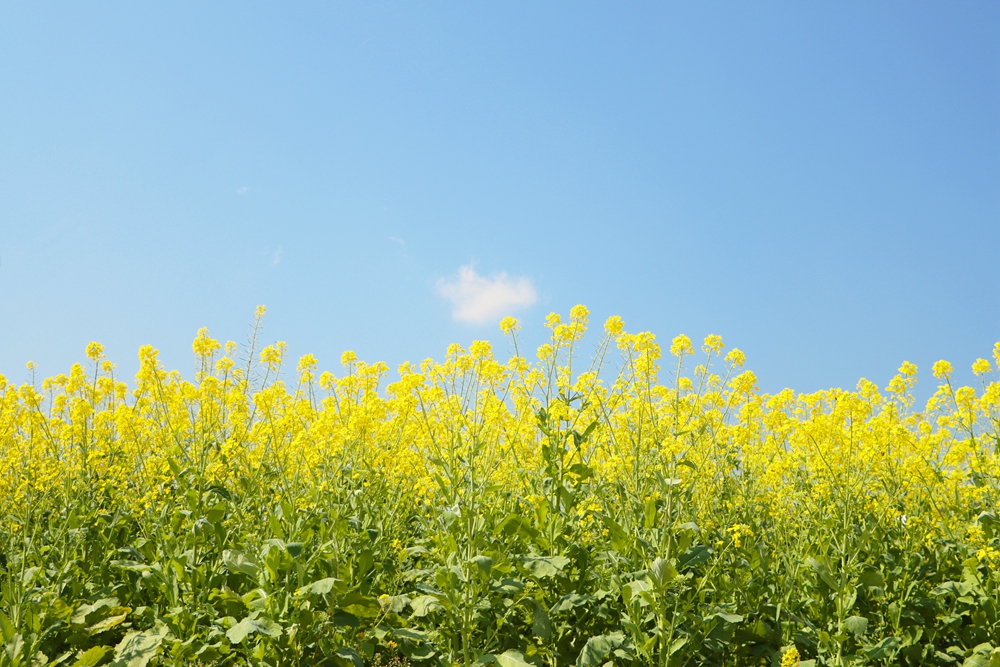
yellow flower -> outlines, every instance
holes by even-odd
[[[952,373],[953,369],[952,365],[948,362],[944,360],[940,360],[935,362],[932,368],[933,376],[939,379],[948,379]]]
[[[218,341],[213,339],[209,336],[209,330],[204,327],[198,330],[197,334],[192,346],[196,356],[200,358],[209,358],[221,347]]]
[[[707,353],[710,351],[717,353],[721,351],[724,347],[721,335],[710,334],[703,340],[703,350]]]
[[[299,373],[309,372],[314,371],[318,364],[318,361],[314,355],[310,353],[301,357],[298,363],[297,369]]]
[[[986,373],[990,372],[991,368],[990,362],[985,359],[979,358],[973,363],[972,367],[973,373],[978,376],[984,375]]]
[[[520,329],[517,319],[508,315],[502,319],[500,323],[500,328],[505,335],[509,335],[514,332]]]
[[[800,659],[800,655],[796,647],[793,646],[786,650],[782,656],[781,663],[781,667],[793,667],[799,663]]]
[[[86,352],[89,359],[96,362],[100,359],[103,353],[103,347],[100,343],[94,342],[90,342],[87,347]]]
[[[745,356],[743,352],[737,348],[733,348],[725,357],[725,361],[737,367],[742,367],[745,363]]]
[[[357,361],[357,356],[354,351],[348,350],[343,353],[341,357],[341,361],[342,365],[346,366],[356,361]]]
[[[275,370],[281,363],[287,350],[287,343],[280,341],[274,345],[265,347],[261,352],[261,362]]]
[[[671,354],[675,356],[689,355],[694,353],[694,349],[691,342],[690,338],[682,334],[675,337],[672,342],[670,350]]]
[[[622,318],[616,315],[608,318],[605,323],[604,326],[605,331],[613,337],[616,337],[620,335],[623,329],[624,325]]]

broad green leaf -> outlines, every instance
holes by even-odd
[[[8,617],[3,611],[0,611],[0,633],[2,633],[4,642],[8,642],[12,640],[16,633],[14,625]]]
[[[630,535],[615,521],[609,516],[601,514],[601,518],[610,535],[612,548],[621,553],[626,553],[634,541]]]
[[[170,631],[165,625],[161,624],[151,630],[143,632],[128,632],[115,649],[115,657],[110,667],[145,667],[156,655],[162,642]]]
[[[216,504],[205,512],[205,516],[211,523],[216,524],[224,518],[228,509],[228,503],[223,501]]]
[[[482,573],[489,574],[492,568],[493,563],[493,559],[484,555],[477,555],[471,559],[471,563],[479,568]]]
[[[410,606],[412,610],[411,616],[418,618],[423,617],[434,611],[442,608],[438,600],[435,596],[427,595],[422,595],[410,601]]]
[[[114,650],[111,646],[97,646],[89,649],[82,654],[72,665],[72,667],[96,667],[108,653]]]
[[[880,587],[884,585],[884,576],[879,570],[872,568],[866,568],[859,577],[861,583],[865,586],[870,588],[875,587]]]
[[[100,610],[113,608],[118,606],[119,602],[117,598],[113,597],[111,598],[104,598],[96,601],[92,604],[84,604],[79,606],[71,619],[71,623],[75,625],[85,625],[89,622],[93,623],[107,613],[99,614]]]
[[[536,601],[532,601],[533,607],[532,631],[535,636],[547,639],[551,636],[552,631],[551,622],[547,613],[543,606]]]
[[[355,650],[351,648],[339,648],[334,652],[333,656],[335,663],[341,667],[364,667],[364,664],[361,658]]]
[[[623,598],[626,604],[631,604],[634,597],[639,596],[639,603],[644,606],[649,603],[645,597],[640,595],[642,592],[651,590],[651,585],[646,579],[642,579],[630,582],[622,586],[622,592]]]
[[[324,595],[330,593],[333,589],[338,579],[331,577],[328,578],[320,579],[299,589],[296,593],[303,595],[315,594],[318,595]]]
[[[654,583],[662,587],[670,583],[678,575],[677,571],[669,561],[657,557],[650,566],[649,573]]]
[[[87,628],[87,632],[92,636],[98,634],[116,626],[125,621],[129,613],[132,611],[130,607],[112,607],[108,609],[107,616],[97,622],[93,625]]]
[[[644,519],[643,526],[646,531],[651,530],[656,525],[658,510],[658,506],[662,501],[656,498],[651,497],[646,501],[644,508]]]
[[[527,662],[521,652],[516,650],[511,649],[499,655],[495,656],[497,663],[502,667],[534,667],[531,663]]]
[[[868,619],[860,616],[849,616],[844,622],[844,627],[850,632],[856,636],[862,636],[867,632],[868,624]]]
[[[576,663],[577,667],[597,667],[603,664],[608,655],[615,649],[620,647],[624,642],[624,635],[621,631],[617,631],[610,634],[594,636],[589,639],[584,648],[579,655]]]
[[[833,590],[838,590],[838,586],[834,579],[828,566],[815,558],[811,557],[806,560],[811,569],[813,569],[823,582]]]
[[[238,551],[228,550],[224,550],[222,555],[224,564],[229,571],[234,574],[241,573],[255,578],[259,571],[257,564],[251,561],[242,553]]]
[[[150,571],[152,569],[150,565],[145,563],[135,561],[123,560],[112,560],[109,564],[114,567],[128,571],[138,572],[141,573]]]
[[[281,635],[282,629],[280,625],[270,619],[264,618],[254,618],[246,617],[227,631],[226,635],[232,644],[239,644],[249,635],[257,633],[276,638]]]
[[[427,640],[427,635],[425,632],[408,628],[397,628],[392,631],[393,636],[398,638],[407,639],[411,641],[422,642]]]
[[[733,624],[741,623],[745,618],[741,615],[727,612],[717,612],[711,616],[717,618],[718,618],[728,623]]]
[[[885,638],[875,645],[865,649],[865,653],[872,659],[886,659],[891,657],[895,650],[899,648],[901,644],[900,638],[893,636]]]
[[[710,559],[713,552],[711,548],[706,545],[697,545],[683,552],[678,558],[678,569],[684,569],[693,568],[705,563]]]
[[[11,639],[6,644],[5,651],[12,665],[15,666],[21,664],[22,656],[22,651],[24,647],[24,643],[22,635],[18,633],[13,635]]]
[[[566,566],[570,563],[570,559],[562,556],[555,556],[551,557],[525,557],[522,562],[523,567],[536,577],[541,578],[553,577],[558,576]]]
[[[551,613],[556,614],[572,610],[579,607],[583,607],[591,604],[594,600],[593,596],[586,595],[586,596],[575,593],[570,593],[565,595],[556,602],[551,609]]]

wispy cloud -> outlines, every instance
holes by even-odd
[[[249,191],[249,187],[247,186],[243,186],[239,188],[238,188],[236,192],[239,195],[244,195]]]
[[[273,267],[278,265],[280,261],[283,250],[279,247],[274,254],[271,262],[271,266]]]
[[[402,239],[397,237],[391,236],[390,236],[388,240],[390,240],[390,241],[401,245],[405,245],[405,241]]]
[[[489,278],[478,275],[471,264],[460,267],[457,278],[437,280],[437,292],[453,304],[452,317],[457,321],[481,324],[493,321],[510,314],[512,310],[533,305],[537,300],[537,293],[529,278],[523,277],[511,278],[505,271],[495,274]]]

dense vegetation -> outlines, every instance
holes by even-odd
[[[283,381],[284,344],[257,349],[261,308],[247,348],[216,343],[203,329],[193,344],[200,369],[192,383],[161,367],[155,350],[144,347],[133,389],[117,379],[99,344],[88,346],[89,363],[35,385],[12,386],[0,376],[0,633],[0,667],[30,665],[501,665],[1000,665],[1000,527],[996,452],[1000,441],[1000,389],[988,360],[974,362],[981,388],[953,387],[947,362],[934,365],[940,388],[921,412],[912,407],[917,368],[906,362],[884,390],[864,379],[852,390],[762,395],[740,352],[709,336],[692,370],[693,344],[683,335],[674,339],[665,362],[651,333],[626,334],[618,317],[607,320],[603,340],[583,350],[588,311],[578,305],[567,322],[550,315],[551,339],[530,362],[518,348],[516,321],[501,322],[514,354],[502,363],[485,341],[449,349],[444,361],[401,366],[398,381],[380,388],[388,368],[343,354],[344,374],[317,373],[313,356],[302,357],[293,378]]]

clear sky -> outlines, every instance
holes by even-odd
[[[920,364],[923,390],[931,386],[930,363],[945,357],[970,381],[969,365],[1000,340],[1000,3],[990,2],[525,3],[5,3],[0,6],[0,373],[20,383],[32,359],[43,376],[67,371],[92,339],[102,342],[125,376],[136,372],[139,345],[154,344],[168,368],[192,370],[191,339],[203,325],[217,338],[244,341],[256,304],[267,304],[265,339],[289,341],[292,357],[312,351],[323,369],[338,370],[342,350],[390,363],[442,356],[448,343],[488,338],[500,343],[499,314],[516,314],[531,345],[542,343],[544,315],[586,303],[597,326],[610,314],[621,314],[629,331],[652,330],[664,343],[680,332],[698,340],[709,332],[744,350],[765,391],[853,386],[862,375],[884,386],[904,359]]]

